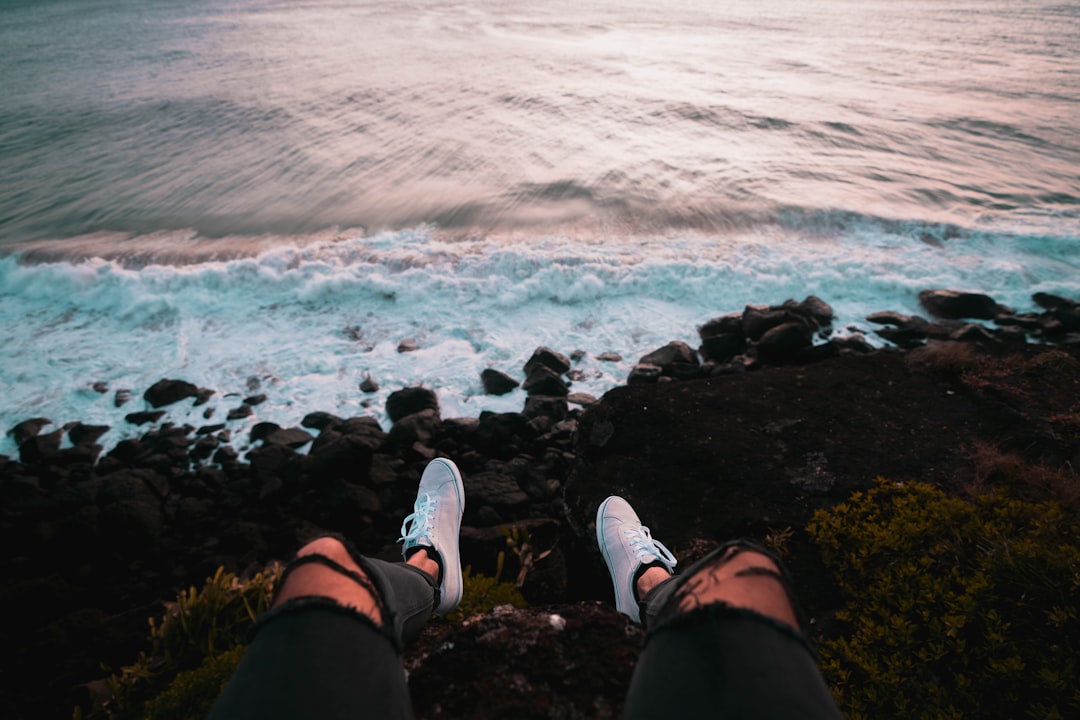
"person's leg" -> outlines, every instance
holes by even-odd
[[[408,718],[412,713],[401,658],[403,646],[417,633],[433,610],[443,615],[457,605],[461,595],[461,573],[458,540],[464,498],[461,477],[453,463],[442,459],[431,462],[423,474],[414,511],[403,525],[405,563],[391,563],[362,557],[338,537],[321,537],[304,546],[282,576],[271,610],[259,621],[252,645],[212,710],[209,718],[354,718],[361,714],[373,717]]]
[[[647,627],[646,641],[628,692],[625,714],[628,719],[695,716],[746,718],[841,718],[818,669],[813,650],[801,631],[801,614],[790,592],[788,578],[778,560],[764,549],[743,540],[725,545],[676,578],[669,573],[675,561],[661,544],[653,541],[630,506],[618,498],[606,500],[597,515],[597,538],[612,577],[620,610]]]

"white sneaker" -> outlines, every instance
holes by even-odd
[[[422,474],[413,513],[404,519],[399,540],[404,542],[402,550],[403,556],[411,549],[418,546],[433,548],[440,555],[441,565],[440,599],[434,613],[444,615],[456,608],[462,597],[463,583],[459,549],[459,536],[464,504],[464,489],[460,473],[454,463],[444,458],[438,458],[429,463]]]
[[[642,565],[658,562],[671,571],[678,563],[670,551],[661,543],[652,539],[649,529],[641,525],[640,520],[630,505],[622,497],[611,496],[602,503],[597,511],[596,528],[598,544],[611,576],[614,587],[617,610],[627,615],[636,622],[640,622],[640,611],[634,588],[635,576]]]

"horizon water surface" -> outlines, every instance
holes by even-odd
[[[838,332],[870,332],[865,314],[886,309],[918,313],[917,292],[934,286],[977,290],[1024,311],[1037,290],[1080,298],[1080,6],[1068,3],[953,0],[750,2],[603,0],[591,4],[503,2],[401,3],[252,0],[11,2],[0,5],[0,168],[0,316],[8,333],[0,354],[0,427],[34,416],[113,425],[105,445],[139,431],[121,420],[140,400],[117,410],[91,383],[141,392],[160,377],[178,377],[215,389],[216,422],[257,377],[268,398],[251,420],[295,424],[310,410],[382,416],[388,392],[413,383],[436,388],[446,417],[521,408],[523,394],[483,397],[478,374],[489,365],[516,375],[536,345],[587,352],[575,389],[598,395],[622,381],[638,356],[675,338],[696,344],[696,326],[717,315],[816,293],[836,308]],[[170,419],[207,422],[187,402]],[[382,389],[367,397],[356,386],[369,374]],[[415,338],[419,351],[399,355],[397,344]],[[596,362],[600,352],[619,352],[623,363]]]

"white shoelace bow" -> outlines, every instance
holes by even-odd
[[[647,556],[652,555],[661,563],[671,569],[677,564],[677,560],[669,550],[659,541],[653,539],[648,527],[638,526],[623,529],[637,560],[644,561]]]
[[[425,493],[422,497],[418,497],[414,505],[414,512],[404,519],[401,529],[402,536],[398,539],[398,543],[404,541],[406,549],[421,538],[430,538],[435,513],[438,501],[429,494]]]

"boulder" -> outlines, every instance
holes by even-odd
[[[200,391],[198,387],[191,383],[182,380],[168,379],[162,379],[146,390],[143,397],[153,408],[157,408],[172,404],[189,397],[197,397]]]
[[[745,337],[741,331],[736,333],[730,333],[716,334],[703,338],[700,351],[704,358],[715,363],[722,363],[727,362],[737,355],[744,353],[746,349]]]
[[[500,396],[508,393],[519,387],[520,383],[509,375],[501,371],[491,368],[486,368],[481,373],[481,381],[486,394]]]
[[[569,393],[568,385],[556,372],[545,365],[539,364],[533,364],[524,383],[523,387],[528,395],[565,396]]]
[[[526,400],[522,415],[531,419],[537,417],[548,417],[557,420],[565,419],[569,412],[567,396],[549,396],[531,395]]]
[[[639,363],[632,368],[628,376],[627,384],[631,385],[640,384],[651,384],[657,382],[663,373],[663,369],[659,366]]]
[[[537,366],[542,366],[547,368],[557,375],[561,375],[569,370],[571,366],[570,360],[564,355],[547,347],[541,346],[536,349],[531,357],[524,366],[524,372],[526,376],[530,375],[533,368]]]
[[[386,402],[386,409],[388,416],[392,423],[397,423],[400,419],[425,410],[432,410],[438,416],[440,409],[436,393],[429,389],[421,387],[409,387],[391,393]]]
[[[302,427],[315,429],[320,431],[330,426],[336,425],[342,423],[342,418],[327,412],[316,411],[305,416],[301,422]]]
[[[804,323],[798,322],[786,322],[769,329],[763,334],[757,345],[757,355],[764,362],[779,362],[791,360],[799,351],[812,345],[812,333]]]
[[[926,290],[919,293],[920,303],[928,312],[936,317],[950,319],[992,319],[998,314],[1008,311],[987,295],[979,293],[950,290]]]
[[[481,472],[469,474],[463,477],[466,496],[478,508],[486,504],[498,510],[516,509],[528,503],[529,497],[519,486],[515,478],[511,476],[496,472]]]
[[[704,339],[720,335],[743,335],[743,313],[733,313],[726,315],[711,319],[698,328],[699,338]]]
[[[21,445],[28,439],[38,435],[45,426],[52,424],[50,420],[38,417],[22,421],[8,431],[8,435],[12,436],[17,445]]]
[[[1069,309],[1073,309],[1080,306],[1080,303],[1057,295],[1042,292],[1038,292],[1032,295],[1033,301],[1039,306],[1047,310],[1055,310],[1060,308]]]
[[[20,454],[20,460],[23,464],[48,463],[57,461],[59,457],[59,447],[64,433],[60,428],[52,432],[43,435],[37,434],[24,440],[19,446]]]
[[[254,414],[254,411],[251,405],[247,403],[242,403],[241,405],[228,411],[227,418],[229,421],[242,419],[250,416]]]
[[[264,443],[268,445],[283,445],[294,449],[298,449],[313,441],[313,436],[304,430],[300,428],[293,427],[284,429],[279,428],[269,433],[264,439]]]
[[[612,352],[605,352],[599,354],[595,356],[597,361],[606,362],[621,362],[623,358],[620,354]]]
[[[752,340],[758,340],[770,329],[790,320],[787,309],[758,305],[747,305],[742,315],[741,320],[743,335]]]
[[[797,303],[793,300],[789,300],[784,303],[784,307],[797,314],[810,319],[820,328],[829,328],[832,324],[834,313],[833,308],[819,297],[810,295],[801,302]]]
[[[380,388],[377,382],[372,379],[370,375],[369,375],[364,378],[359,385],[359,389],[366,394],[371,394],[377,392]]]
[[[390,442],[398,446],[410,446],[417,442],[426,444],[430,442],[434,434],[441,424],[441,419],[437,410],[431,409],[427,409],[413,413],[401,418],[395,422],[388,436]]]
[[[130,401],[132,393],[130,389],[118,389],[114,395],[114,406],[118,408]]]
[[[672,375],[673,365],[678,363],[690,365],[695,367],[699,365],[697,354],[685,342],[673,341],[647,354],[639,359],[638,364],[653,365],[660,366],[665,374]]]
[[[278,424],[271,422],[259,422],[252,427],[250,432],[249,437],[252,442],[258,442],[263,440],[271,434],[282,429]]]
[[[145,411],[130,413],[125,416],[125,420],[130,424],[139,425],[158,422],[165,414],[165,411]]]
[[[109,431],[110,427],[105,425],[88,425],[81,423],[77,423],[68,430],[68,437],[75,446],[84,443],[94,443],[103,435]]]
[[[268,399],[265,393],[260,393],[245,397],[242,404],[254,407],[262,404]]]

